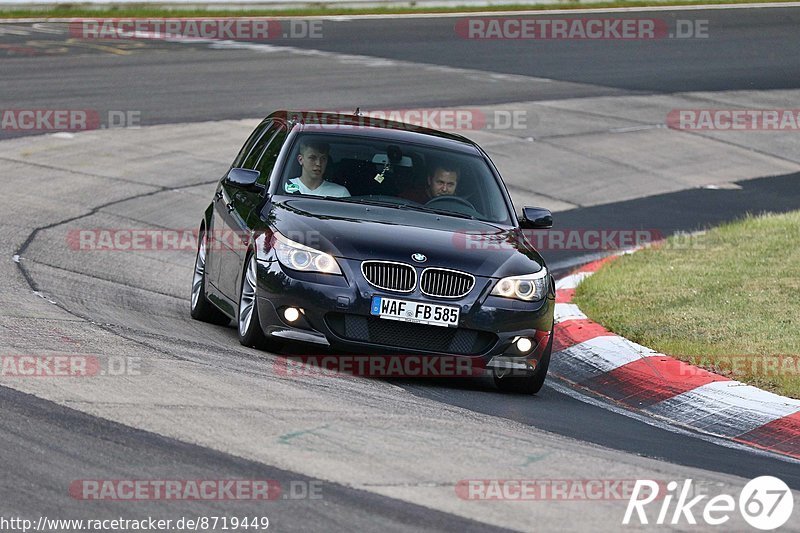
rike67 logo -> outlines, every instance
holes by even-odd
[[[729,522],[737,507],[737,499],[727,494],[721,494],[710,497],[706,494],[694,495],[693,480],[687,479],[679,489],[679,482],[671,481],[666,486],[666,490],[662,492],[663,484],[650,480],[637,480],[630,498],[622,521],[622,525],[630,525],[635,518],[641,524],[676,525],[681,523],[696,525],[700,517],[706,525],[721,526]],[[793,507],[793,495],[788,486],[781,480],[772,476],[762,476],[749,481],[740,492],[738,499],[738,511],[747,523],[755,529],[766,531],[777,529],[786,523],[792,515]],[[657,517],[647,513],[646,506],[658,500],[660,504],[652,506],[651,511],[658,509]]]

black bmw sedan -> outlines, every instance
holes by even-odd
[[[218,186],[202,219],[191,294],[191,316],[214,324],[236,320],[241,343],[274,350],[287,341],[312,343],[340,351],[382,354],[391,353],[466,358],[492,373],[500,390],[536,394],[545,380],[553,342],[554,284],[544,262],[522,230],[551,228],[553,218],[547,209],[526,207],[518,217],[500,175],[485,152],[475,143],[459,135],[354,115],[278,111],[267,117],[249,137]]]

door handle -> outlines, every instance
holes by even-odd
[[[235,207],[234,206],[232,203],[228,203],[227,205],[226,203],[227,210],[229,213],[233,211]]]
[[[223,196],[222,191],[217,191],[215,195],[215,199],[216,201],[221,200]]]

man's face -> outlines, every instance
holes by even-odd
[[[445,196],[454,195],[456,190],[458,179],[458,173],[439,168],[435,172],[428,180],[430,197],[434,198],[440,196]]]
[[[313,180],[321,181],[326,169],[328,158],[328,154],[323,152],[318,151],[313,148],[309,147],[298,155],[298,160],[302,168],[302,175]]]

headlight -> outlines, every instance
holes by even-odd
[[[278,261],[285,267],[296,270],[310,272],[317,272],[341,275],[342,273],[338,264],[333,256],[293,241],[285,237],[278,232],[274,232],[272,242]]]
[[[502,278],[495,286],[491,293],[492,295],[526,301],[537,301],[542,299],[548,292],[548,274],[546,268],[542,268],[539,272],[527,275]]]

